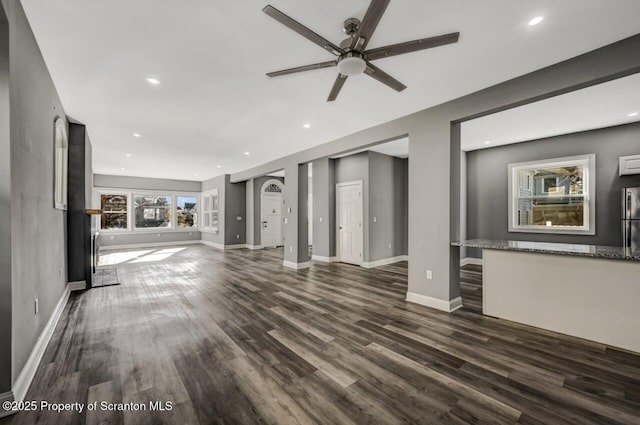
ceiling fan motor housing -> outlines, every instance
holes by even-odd
[[[366,62],[363,54],[355,51],[348,51],[339,57],[337,66],[340,73],[344,75],[350,76],[357,75],[363,73],[366,68]]]

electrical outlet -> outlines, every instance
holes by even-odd
[[[377,218],[375,215],[373,218],[373,222],[376,223],[377,222]]]
[[[63,276],[63,270],[61,267],[58,272],[59,279],[60,278],[64,277]]]
[[[293,248],[294,247],[290,246],[290,252],[293,252]]]
[[[431,270],[427,270],[426,273],[426,277],[428,280],[432,280],[433,278],[433,274]]]
[[[36,316],[39,312],[39,302],[38,298],[34,298],[34,313]]]
[[[319,217],[319,222],[322,223],[323,221],[323,217]]]
[[[291,207],[288,207],[287,211],[289,212],[287,213],[291,213],[292,211]]]
[[[392,245],[390,242],[388,245],[389,249],[393,248],[392,247]]]
[[[160,232],[159,234],[158,232],[157,237],[160,238],[161,236]]]
[[[239,233],[238,235],[237,233],[236,238],[239,239],[240,237]]]

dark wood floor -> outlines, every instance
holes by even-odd
[[[412,424],[640,424],[640,357],[594,343],[481,316],[481,275],[477,266],[464,267],[462,288],[465,307],[451,315],[405,302],[406,262],[369,270],[343,264],[315,264],[308,270],[296,271],[282,268],[282,250],[222,252],[202,245],[120,253],[119,273],[122,285],[73,294],[44,357],[27,398],[55,402],[129,402],[172,401],[172,411],[159,412],[20,413],[3,421],[7,424],[207,424],[211,423],[278,424]]]

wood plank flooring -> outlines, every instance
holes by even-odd
[[[599,344],[481,316],[481,273],[477,266],[466,266],[462,272],[463,309],[449,314],[405,302],[407,266],[405,262],[369,270],[349,265],[314,263],[310,269],[298,271],[282,268],[282,249],[226,251],[197,245],[110,253],[104,260],[118,264],[121,285],[72,294],[26,399],[54,402],[129,402],[171,401],[171,411],[145,411],[23,412],[0,421],[7,424],[371,424],[640,424],[640,356]]]

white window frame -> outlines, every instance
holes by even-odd
[[[174,197],[173,202],[174,202],[172,219],[174,222],[174,229],[179,230],[190,230],[199,229],[200,225],[201,215],[201,198],[199,194],[195,193],[184,193],[174,193],[173,196]],[[196,198],[196,224],[191,227],[178,227],[177,220],[177,211],[178,206],[177,199],[179,197]]]
[[[595,235],[596,229],[595,223],[596,177],[595,154],[576,156],[508,164],[508,219],[508,232],[587,235]],[[584,174],[583,178],[584,188],[582,196],[585,200],[583,213],[583,226],[552,226],[518,225],[518,209],[519,189],[518,178],[519,172],[529,169],[560,167],[579,166],[584,167]]]
[[[202,226],[201,231],[206,233],[219,234],[220,232],[220,192],[218,187],[202,192],[202,215],[199,221]],[[213,212],[217,212],[218,217],[217,224],[215,230],[212,225],[212,220],[211,220]],[[213,199],[214,195],[217,197],[218,205],[217,210],[212,209],[214,204]],[[209,201],[207,206],[207,200]],[[204,209],[208,206],[208,209]],[[206,227],[205,224],[209,224]]]
[[[202,205],[202,197],[200,192],[189,192],[183,191],[179,192],[129,189],[99,187],[94,190],[93,204],[101,207],[101,195],[118,195],[127,196],[127,229],[101,229],[101,220],[98,220],[98,228],[101,233],[118,234],[134,234],[188,232],[201,231],[200,226],[200,205]],[[135,196],[167,196],[171,197],[171,227],[145,228],[139,228],[135,227],[134,214],[135,214],[134,199]],[[177,196],[186,197],[196,197],[198,204],[198,212],[199,216],[197,225],[193,227],[177,227]]]
[[[102,207],[101,196],[104,195],[118,195],[127,197],[127,206],[126,210],[127,216],[127,229],[101,229],[102,221],[101,216],[98,221],[97,226],[100,232],[111,233],[126,233],[130,232],[131,228],[131,192],[125,191],[121,189],[107,190],[100,189],[95,191],[95,200],[94,205],[96,205],[100,208]]]

